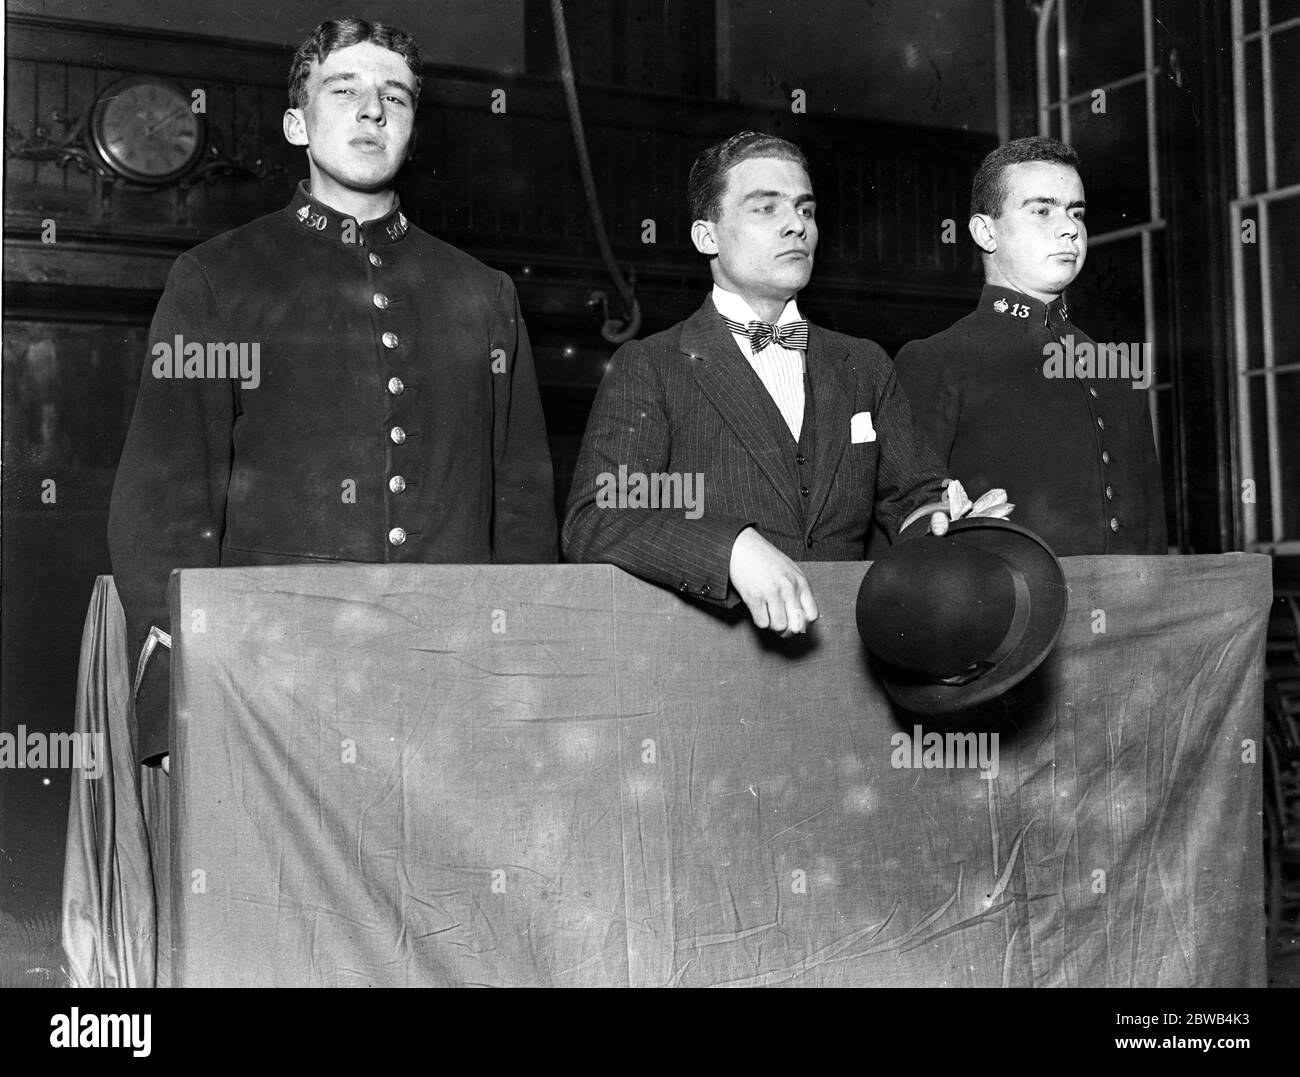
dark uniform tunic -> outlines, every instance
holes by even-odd
[[[557,558],[552,472],[531,351],[511,279],[411,225],[397,206],[384,218],[362,224],[312,199],[303,183],[288,208],[216,237],[177,259],[154,318],[137,403],[114,487],[108,528],[113,570],[133,643],[133,670],[152,627],[168,631],[166,584],[172,568],[355,561],[428,563],[551,562]],[[138,692],[139,756],[146,760],[167,752],[167,650],[150,647]],[[246,361],[259,357],[257,377],[221,376],[206,360],[211,344],[244,345]],[[173,355],[190,356],[189,371]],[[205,352],[201,371],[195,345]]]
[[[1049,305],[1010,289],[986,285],[977,309],[940,334],[905,345],[895,360],[898,377],[909,398],[916,423],[944,463],[972,495],[1001,486],[1016,506],[1012,519],[1040,535],[1058,556],[1089,554],[1164,554],[1167,548],[1162,482],[1154,445],[1146,390],[1132,387],[1137,378],[1044,376],[1045,346],[1072,335],[1075,348],[1091,339],[1070,322],[1062,300]]]

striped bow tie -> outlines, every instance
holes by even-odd
[[[746,323],[724,318],[725,323],[731,332],[748,338],[755,355],[774,342],[786,348],[797,350],[806,350],[808,343],[808,323],[805,319],[777,326],[757,320]]]

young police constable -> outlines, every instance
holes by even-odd
[[[391,185],[410,144],[420,85],[420,59],[414,40],[400,30],[355,19],[323,23],[294,55],[284,131],[289,143],[306,148],[310,176],[286,208],[205,243],[177,259],[154,319],[137,404],[112,494],[109,534],[115,580],[127,617],[137,678],[138,752],[143,761],[166,761],[169,623],[165,585],[172,568],[334,562],[548,562],[556,553],[552,474],[530,348],[511,280],[415,227],[402,213]],[[242,344],[261,364],[253,377],[219,377],[199,359],[212,345]]]
[[[1167,552],[1163,494],[1145,387],[1151,372],[1114,367],[1119,377],[1068,376],[1054,360],[1096,345],[1070,320],[1062,294],[1082,269],[1087,251],[1084,194],[1076,152],[1053,138],[1023,138],[998,148],[985,159],[974,181],[969,229],[982,254],[986,282],[977,309],[940,334],[905,345],[894,362],[924,435],[948,468],[969,483],[1003,486],[1015,492],[1016,522],[1038,533],[1058,556],[1081,554],[1162,554]]]

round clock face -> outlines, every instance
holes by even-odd
[[[96,148],[109,166],[128,179],[143,183],[162,183],[184,174],[202,152],[202,117],[192,111],[189,98],[178,88],[164,81],[148,78],[131,78],[115,84],[102,94],[94,109],[91,127]]]

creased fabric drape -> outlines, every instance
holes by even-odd
[[[980,712],[927,721],[894,710],[868,666],[854,620],[864,563],[804,565],[822,615],[808,637],[783,642],[737,615],[718,615],[608,566],[347,566],[183,571],[172,578],[176,981],[188,985],[1262,986],[1264,978],[1260,821],[1263,644],[1272,581],[1265,556],[1065,558],[1070,607],[1058,647],[1035,675]]]
[[[136,766],[130,714],[132,676],[128,668],[125,619],[110,576],[96,579],[83,630],[74,720],[76,733],[93,738],[105,762],[96,777],[83,770],[74,773],[70,797],[62,902],[62,943],[74,987],[149,987],[169,984],[170,915],[159,916],[160,900],[168,902],[169,827],[167,778],[159,771]]]

